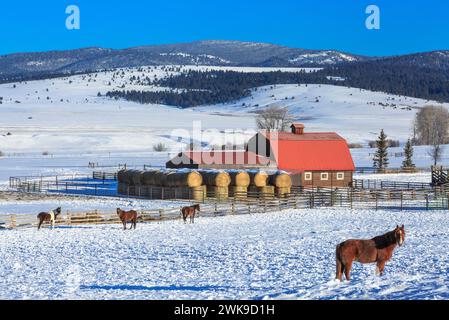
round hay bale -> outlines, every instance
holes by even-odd
[[[190,189],[191,199],[193,200],[201,202],[206,198],[207,194],[207,190],[205,185],[197,187],[193,187]]]
[[[168,171],[166,172],[165,172],[163,181],[162,182],[164,187],[177,187],[179,186],[175,177],[175,175],[176,173],[172,171]]]
[[[124,182],[119,182],[118,185],[117,190],[118,194],[126,194],[127,192],[127,184],[123,183]]]
[[[264,187],[268,185],[269,181],[269,177],[267,173],[263,171],[250,171],[248,173],[250,177],[250,185],[258,187]]]
[[[143,184],[142,183],[142,179],[143,171],[137,170],[130,170],[128,173],[128,180],[130,185],[134,185],[134,186]]]
[[[280,172],[270,175],[270,180],[269,178],[270,185],[276,186],[278,188],[290,188],[292,185],[292,181],[290,175],[284,172]]]
[[[214,194],[215,199],[219,200],[223,200],[228,199],[229,195],[229,189],[226,185],[225,187],[219,186],[215,186],[214,188],[213,186]]]
[[[123,170],[119,170],[117,174],[117,181],[120,183],[124,183],[126,180],[126,174],[127,170],[121,169]]]
[[[202,175],[196,171],[174,171],[170,172],[166,175],[166,179],[165,183],[167,187],[187,187],[194,188],[202,186],[203,180]]]
[[[248,187],[250,184],[250,178],[249,174],[245,171],[230,171],[228,172],[231,178],[231,186],[242,187]]]
[[[160,170],[151,170],[144,172],[142,175],[142,181],[144,185],[151,186],[163,186],[165,182],[165,172],[164,172]]]
[[[248,194],[248,187],[242,186],[231,186],[229,195],[237,199],[247,198]]]
[[[208,186],[219,187],[227,187],[229,186],[231,182],[231,178],[229,174],[229,173],[222,171],[203,171],[205,172],[201,172],[203,179],[204,184]]]
[[[152,186],[150,185],[155,185],[155,176],[157,171],[160,171],[158,170],[150,170],[143,172],[142,177],[142,183],[145,185]]]
[[[279,197],[283,198],[284,197],[288,196],[289,193],[290,195],[291,189],[290,187],[277,187],[276,190],[276,196]]]
[[[138,174],[135,172],[139,172],[139,175],[138,183],[140,186],[140,171],[136,170],[124,170],[120,175],[123,180],[123,183],[130,185],[135,185],[135,181],[137,181],[137,178]]]

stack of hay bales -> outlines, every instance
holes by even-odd
[[[152,170],[143,171],[141,181],[142,179],[143,188],[141,188],[145,190],[144,195],[152,199],[155,198],[161,198],[162,195],[160,183],[164,180],[164,173],[160,170],[150,169]]]
[[[162,198],[166,199],[171,198],[192,198],[198,201],[202,201],[205,193],[201,174],[196,171],[184,170],[149,170],[142,173],[142,182],[147,190],[147,195],[153,198]]]
[[[274,186],[270,185],[269,182],[269,176],[267,172],[263,171],[249,171],[248,173],[250,177],[250,184],[249,191],[256,194],[256,196],[261,197],[274,197],[275,191],[275,190]]]
[[[245,198],[247,197],[248,187],[250,184],[251,179],[248,173],[248,172],[241,170],[232,170],[227,172],[229,173],[231,179],[230,188],[230,196],[232,196],[235,198]]]
[[[290,175],[285,172],[280,171],[270,175],[269,177],[270,185],[273,185],[275,188],[276,196],[279,197],[284,197],[288,195],[291,191],[292,181]]]
[[[129,182],[130,190],[130,194],[133,195],[137,196],[141,196],[142,181],[142,177],[143,171],[137,170],[130,170],[126,173],[127,177],[127,181]]]
[[[126,180],[126,170],[120,170],[117,175],[118,186],[117,189],[118,194],[126,195],[128,192],[128,184]]]
[[[118,193],[128,195],[140,195],[140,190],[142,185],[141,176],[143,172],[138,170],[120,170],[118,174]]]
[[[228,199],[229,195],[229,186],[231,182],[231,177],[228,172],[222,171],[202,171],[201,174],[202,175],[204,184],[213,191],[215,199],[222,200]]]
[[[173,188],[175,193],[175,198],[180,197],[180,198],[185,197],[190,198],[197,201],[203,201],[205,196],[206,190],[204,185],[203,187],[203,178],[201,174],[196,171],[191,171],[184,170],[180,171],[169,171],[165,173],[164,184],[165,187]],[[187,187],[189,191],[188,194],[183,194],[183,192]]]

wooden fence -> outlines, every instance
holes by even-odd
[[[227,200],[207,199],[201,206],[200,216],[216,216],[244,214],[266,213],[288,209],[306,209],[338,207],[356,209],[367,209],[378,210],[382,209],[405,210],[449,210],[449,193],[431,195],[424,190],[397,191],[393,190],[367,190],[355,191],[351,189],[327,190],[305,190],[301,193],[295,194],[288,194],[283,197],[274,197],[273,194],[268,194],[251,197],[241,194]],[[56,226],[70,226],[104,224],[115,224],[120,223],[116,213],[108,213],[97,211],[81,213],[66,212],[57,221]],[[7,215],[0,215],[0,228],[6,228],[37,227],[37,215],[22,214],[11,214]],[[145,222],[180,219],[180,207],[174,207],[155,210],[142,210],[138,211],[140,222]]]
[[[9,177],[9,184],[10,187],[22,192],[35,193],[56,193],[75,194],[103,196],[113,196],[117,195],[117,189],[116,176],[114,180],[114,174],[107,175],[106,173],[97,174],[91,175],[72,175],[50,176],[31,176]]]
[[[434,188],[430,183],[414,182],[385,181],[380,180],[360,179],[353,179],[353,188],[358,190],[363,189],[369,189],[380,190],[384,189],[403,190],[433,190]]]

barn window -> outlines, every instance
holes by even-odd
[[[312,179],[312,173],[310,172],[306,172],[304,176],[304,180],[307,181],[311,181]]]
[[[344,180],[345,176],[344,178],[344,172],[338,172],[337,175],[337,180]]]
[[[327,173],[321,173],[321,180],[328,180],[329,178],[329,174]]]

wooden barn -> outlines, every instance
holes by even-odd
[[[334,132],[305,132],[304,124],[293,124],[290,132],[260,132],[250,139],[246,151],[219,151],[187,152],[181,153],[166,164],[167,168],[185,168],[248,169],[274,169],[286,171],[291,174],[294,185],[308,187],[347,187],[352,184],[355,167],[346,140]]]

